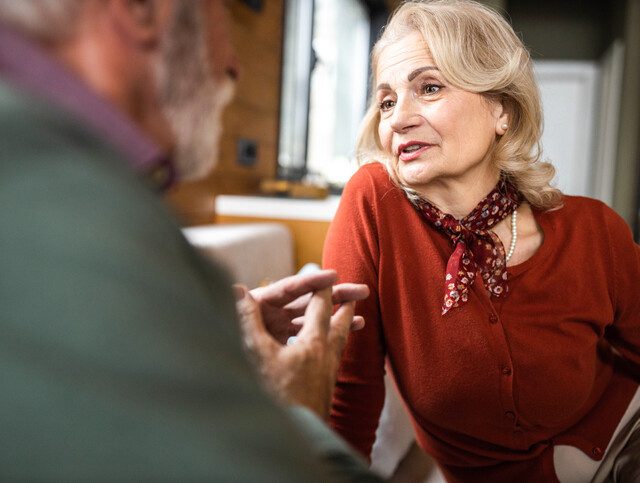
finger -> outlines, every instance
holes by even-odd
[[[304,294],[288,304],[284,308],[294,317],[302,316],[311,298],[312,294],[311,292]]]
[[[364,317],[357,315],[356,314],[351,322],[349,330],[352,331],[357,331],[363,329],[365,325],[365,321]]]
[[[314,292],[324,289],[333,285],[337,278],[337,273],[333,270],[323,270],[306,274],[287,277],[267,286],[258,288],[251,291],[254,298],[259,301],[269,301],[269,303],[280,306],[284,306],[297,299],[307,293]]]
[[[351,301],[341,305],[332,318],[328,337],[330,346],[336,354],[341,355],[347,340],[349,333],[351,324],[354,318],[355,302]]]
[[[354,300],[362,300],[368,297],[370,292],[368,286],[365,284],[345,283],[333,286],[332,299],[333,304],[340,304]],[[287,311],[290,317],[297,320],[301,318],[311,297],[311,293],[308,293],[291,302],[284,307]]]
[[[232,287],[234,294],[234,295],[236,302],[237,302],[243,299],[246,295],[248,291],[247,287],[245,285],[241,284],[237,283],[239,284],[234,284]]]
[[[356,331],[360,330],[364,327],[365,323],[364,317],[359,315],[355,315],[351,323],[350,327],[350,331]],[[295,325],[304,325],[304,316],[300,316],[302,317],[297,317],[291,320],[291,323]]]
[[[252,349],[276,342],[265,327],[261,312],[260,307],[246,287],[238,284],[233,286],[236,297],[240,297],[244,293],[243,297],[236,301],[236,306],[240,321],[240,326],[244,341],[248,348]]]
[[[347,283],[344,283],[333,286],[332,300],[334,304],[340,304],[346,302],[363,300],[367,298],[370,292],[368,286],[365,284]]]
[[[324,341],[328,335],[333,306],[331,300],[331,286],[314,293],[309,303],[305,312],[305,320],[303,325],[298,334],[299,339],[305,338],[310,339],[318,338]]]

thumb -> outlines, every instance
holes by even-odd
[[[236,284],[233,288],[237,300],[236,307],[239,317],[243,341],[245,345],[250,351],[254,351],[265,344],[268,344],[272,338],[265,327],[260,307],[245,285]]]

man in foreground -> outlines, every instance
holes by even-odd
[[[330,477],[372,478],[317,419],[326,415],[338,360],[353,317],[353,301],[367,296],[366,286],[335,285],[335,273],[326,271],[306,277],[293,277],[253,292],[237,287],[246,344],[259,364],[266,385],[286,404],[293,405],[298,424],[261,391],[241,351],[234,302],[227,278],[194,254],[155,192],[176,177],[186,179],[207,174],[217,151],[221,111],[229,100],[237,70],[222,0],[0,0],[0,273],[0,478],[13,479],[208,479],[216,481],[327,481]],[[267,329],[304,314],[305,322],[295,346],[278,345]],[[300,429],[320,439],[314,449]],[[163,154],[170,149],[174,154],[174,164]],[[327,465],[316,453],[320,453],[335,464]],[[332,317],[332,303],[342,304]]]

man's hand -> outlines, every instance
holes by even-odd
[[[333,286],[337,277],[334,270],[323,270],[303,275],[296,275],[284,278],[267,286],[251,290],[251,294],[260,307],[264,324],[269,333],[283,344],[292,336],[296,335],[300,329],[300,324],[304,323],[303,315],[313,292],[332,286],[332,304],[340,304],[351,301],[364,300],[369,294],[368,286],[361,284],[345,283]],[[351,326],[351,330],[358,330],[364,326],[364,321],[361,316],[354,316]]]
[[[327,418],[339,363],[349,332],[354,320],[354,300],[349,300],[342,304],[332,317],[333,306],[331,285],[335,280],[335,272],[327,272],[319,278],[311,277],[313,283],[322,283],[327,286],[314,290],[311,296],[300,302],[300,296],[309,291],[308,276],[298,277],[293,286],[305,279],[295,290],[280,291],[281,297],[267,296],[261,305],[245,287],[236,286],[237,306],[240,317],[244,343],[254,360],[266,386],[275,396],[285,403],[302,404],[317,413],[323,419]],[[304,307],[304,322],[293,345],[284,345],[273,336],[265,324],[264,313],[276,313],[278,317],[289,320],[300,312],[299,304]],[[282,287],[292,287],[291,280],[284,279]],[[353,290],[348,287],[342,294],[333,297],[338,299]],[[364,298],[362,290],[356,287],[357,298]],[[267,310],[263,309],[266,300],[272,301]],[[294,301],[294,307],[288,307]],[[362,325],[361,318],[357,325]]]

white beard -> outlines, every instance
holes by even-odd
[[[176,144],[174,154],[174,163],[179,180],[194,180],[202,178],[209,174],[217,164],[222,130],[222,115],[225,108],[232,100],[236,86],[231,79],[226,78],[220,82],[209,79],[199,86],[196,92],[177,106],[165,106],[165,111],[176,139]]]
[[[210,64],[210,58],[201,10],[187,3],[178,3],[176,9],[174,23],[162,40],[161,55],[156,66],[156,78],[162,109],[171,127],[175,140],[174,162],[178,179],[185,180],[192,180],[204,177],[212,170],[217,161],[222,129],[222,113],[233,97],[235,85],[231,78],[215,79]]]

